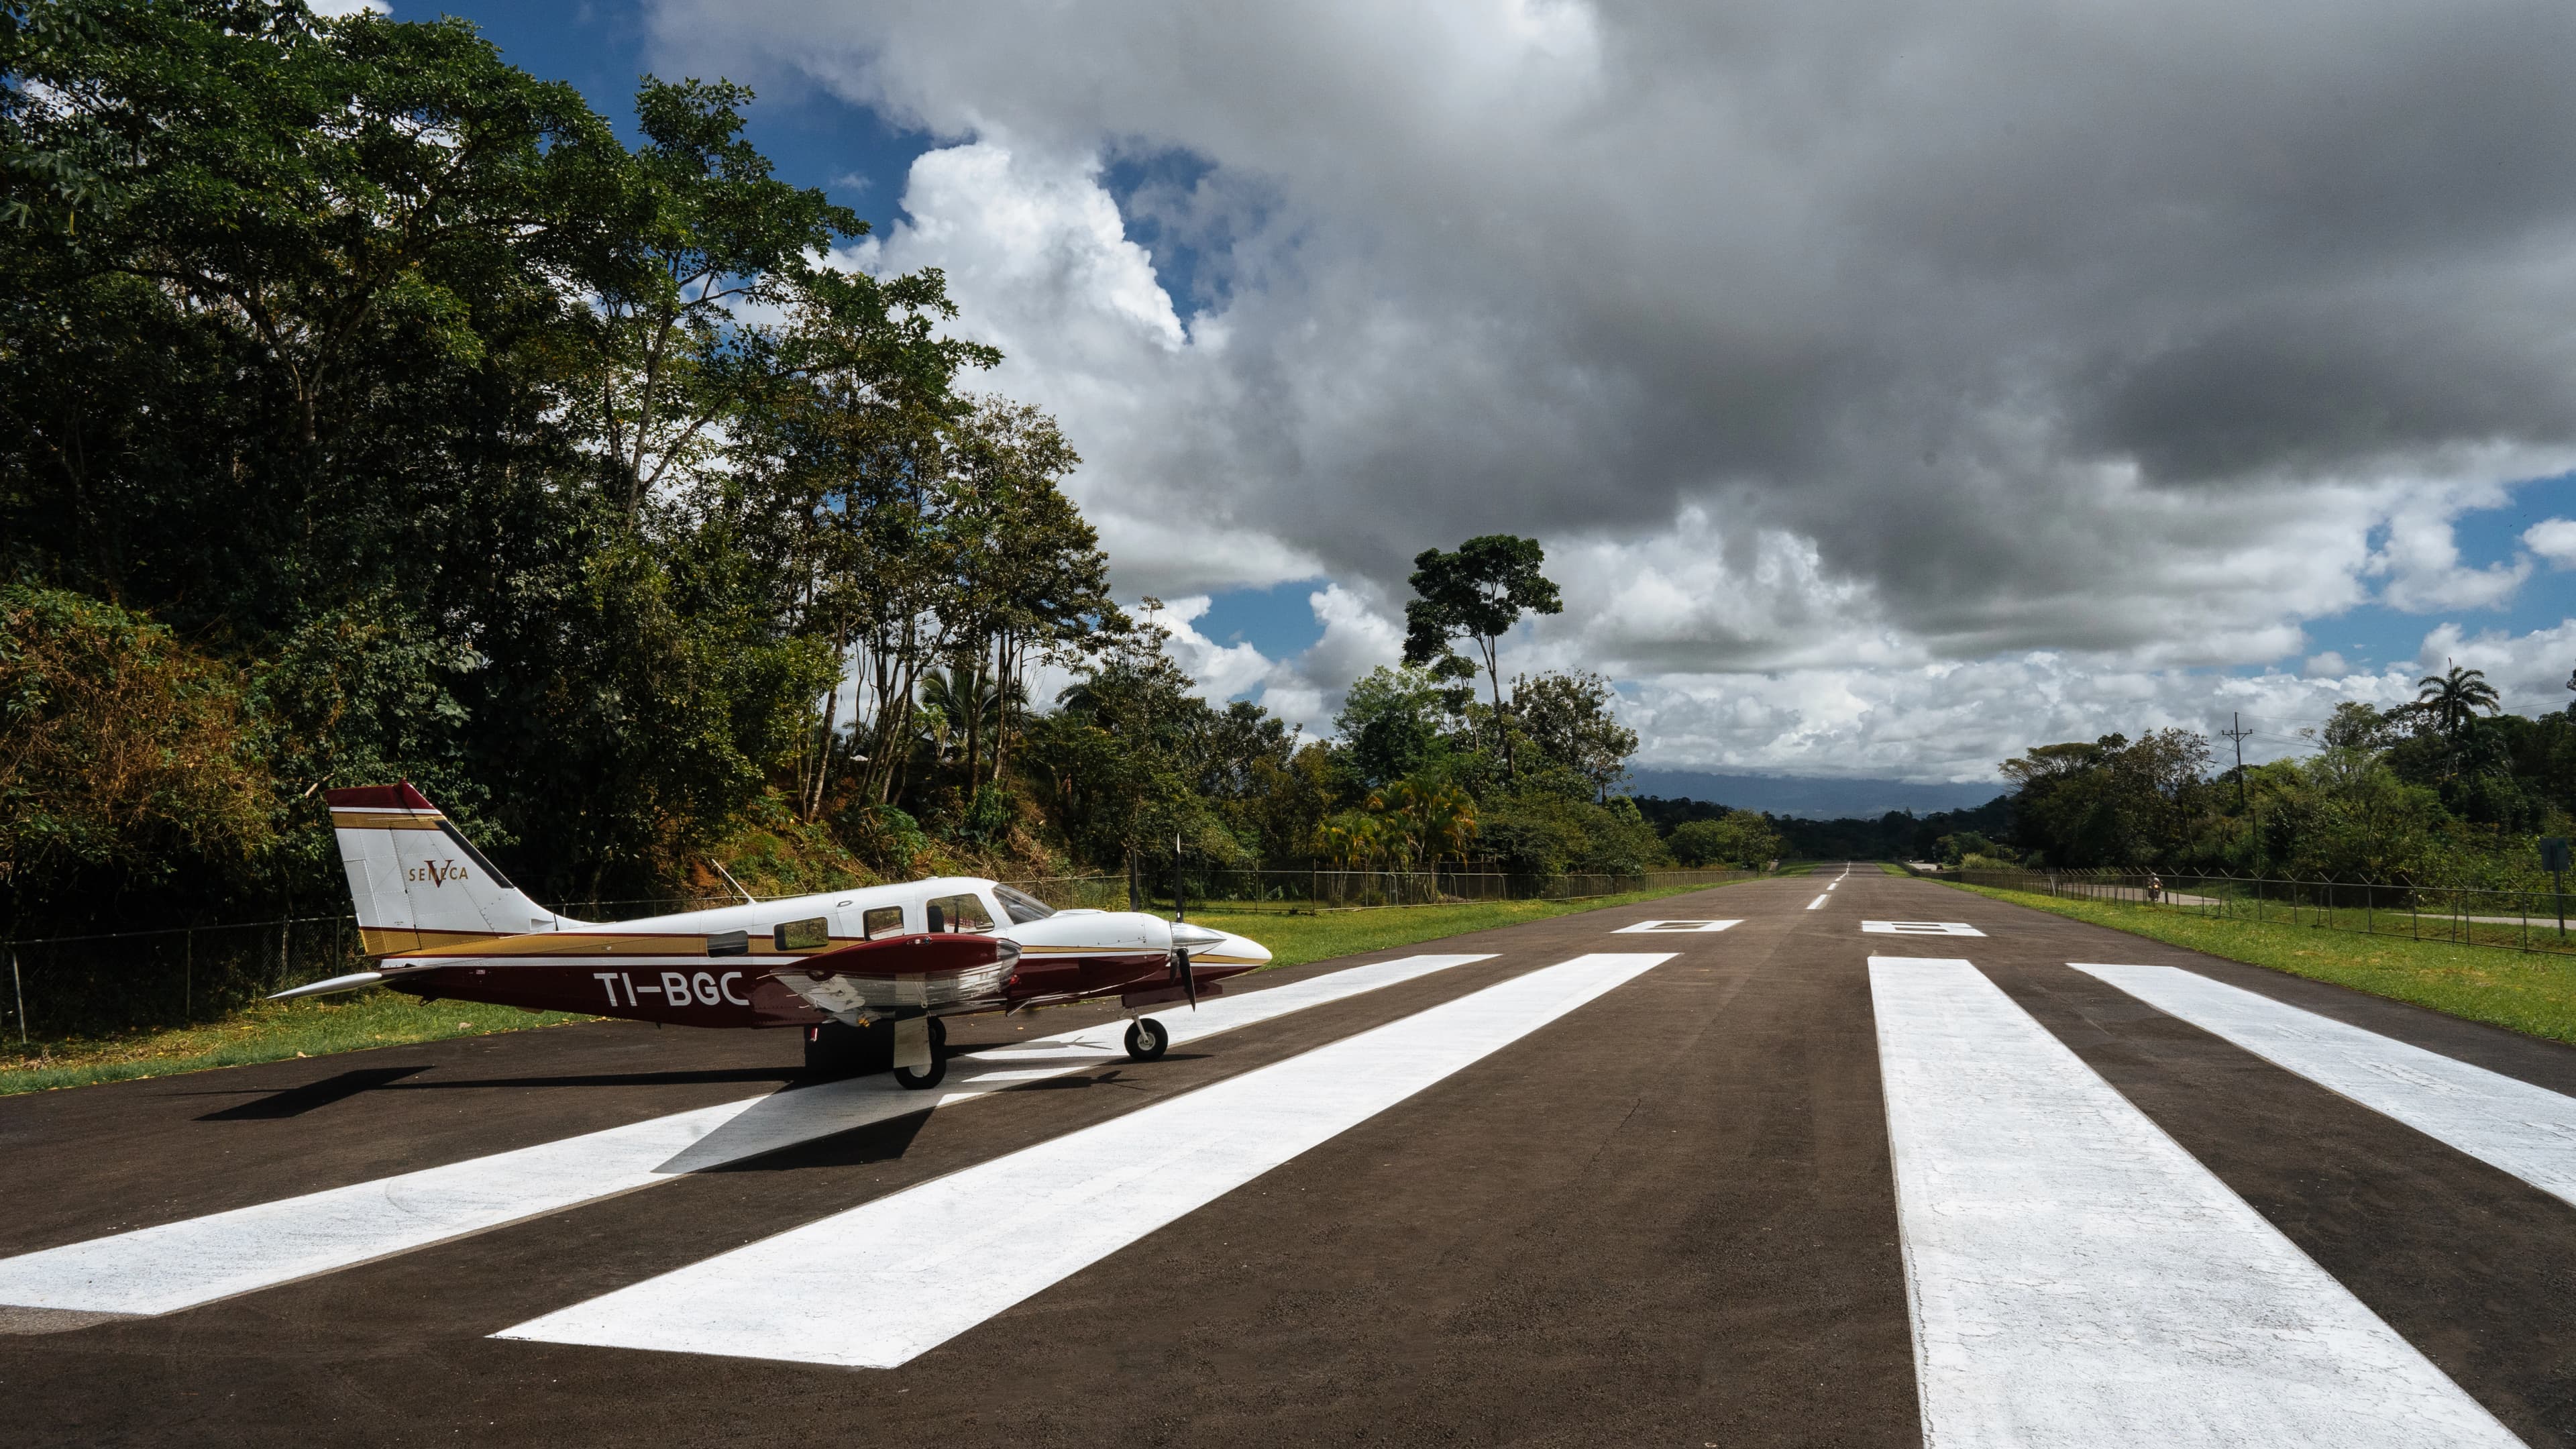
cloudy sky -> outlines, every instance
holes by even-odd
[[[1540,536],[1569,607],[1510,644],[1511,668],[1595,667],[1615,677],[1652,766],[1930,780],[1990,779],[1995,761],[2034,743],[2246,715],[2266,756],[2349,697],[2393,702],[2445,658],[2487,669],[2519,709],[2563,707],[2576,634],[2576,86],[2576,8],[2557,0],[2036,3],[1401,0],[1305,4],[674,0],[522,8],[460,3],[523,66],[575,80],[618,117],[637,70],[743,79],[762,89],[754,134],[794,179],[826,187],[877,223],[847,265],[945,269],[972,333],[1010,354],[990,385],[1054,410],[1088,461],[1073,486],[1112,554],[1122,594],[1170,599],[1184,659],[1206,686],[1321,724],[1353,675],[1395,656],[1410,555],[1496,530]]]

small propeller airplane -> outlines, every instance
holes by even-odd
[[[926,1090],[944,1077],[945,1017],[1115,996],[1130,1015],[1126,1048],[1137,1061],[1162,1056],[1170,1034],[1146,1009],[1222,994],[1221,981],[1269,962],[1267,949],[1240,936],[1145,913],[1053,908],[1010,886],[979,878],[943,877],[608,923],[581,922],[545,909],[515,887],[409,782],[329,791],[327,799],[367,955],[380,958],[374,968],[278,992],[278,1000],[382,986],[421,997],[597,1014],[689,1026],[804,1029],[808,1071],[841,1075],[887,1059],[902,1086]]]

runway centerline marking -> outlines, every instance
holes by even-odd
[[[1819,908],[1825,904],[1828,898],[1827,894],[1819,894],[1804,908],[1811,911]]]
[[[2069,963],[2146,1003],[2569,1202],[2576,1205],[2576,1099],[2311,1012],[2205,976],[2170,966]]]
[[[1964,959],[1870,957],[1870,966],[1926,1444],[1951,1449],[2014,1445],[2175,1446],[2278,1444],[2514,1446],[2520,1440]]]
[[[657,1184],[675,1177],[919,1111],[982,1097],[1015,1085],[1124,1060],[1124,1020],[951,1059],[948,1083],[930,1091],[906,1091],[882,1073],[710,1106],[535,1146],[0,1259],[0,1306],[156,1315],[344,1268]],[[1357,967],[1157,1015],[1176,1046],[1493,957],[1486,953],[1414,956]]]
[[[1674,953],[1600,953],[1549,966],[1340,1041],[973,1167],[501,1331],[499,1338],[882,1368],[903,1364],[1669,960]]]
[[[1861,923],[1863,932],[1869,934],[1916,935],[1934,935],[1960,937],[1982,937],[1986,934],[1968,923],[1951,922],[1900,921],[1865,920]]]

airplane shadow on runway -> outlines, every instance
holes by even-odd
[[[352,1070],[199,1116],[198,1121],[272,1120],[295,1117],[364,1093],[379,1091],[409,1092],[520,1087],[627,1087],[745,1083],[790,1083],[800,1076],[794,1068],[757,1068],[490,1078],[413,1082],[404,1079],[434,1069],[428,1064],[403,1067],[383,1067]]]
[[[495,1078],[474,1078],[405,1084],[393,1090],[422,1091],[514,1087],[628,1087],[746,1083],[793,1083],[802,1077],[797,1067],[780,1067],[577,1074]]]
[[[381,1089],[402,1079],[430,1070],[429,1064],[397,1067],[376,1067],[349,1071],[199,1116],[198,1121],[230,1121],[292,1118],[365,1092]]]
[[[828,1130],[829,1115],[842,1108],[833,1095],[781,1092],[717,1128],[702,1141],[662,1165],[662,1172],[775,1172],[860,1165],[901,1159],[931,1115],[931,1100],[919,1108],[836,1132]],[[1098,1073],[1080,1073],[1006,1085],[998,1096],[1025,1091],[1054,1091],[1108,1087],[1142,1090],[1144,1083],[1126,1075],[1128,1064],[1121,1063]],[[1197,1060],[1198,1056],[1174,1054],[1165,1061]],[[776,1148],[762,1147],[763,1139],[777,1140]]]

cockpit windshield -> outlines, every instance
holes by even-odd
[[[993,888],[997,897],[1013,924],[1033,922],[1044,919],[1055,913],[1053,909],[1037,899],[1006,885],[997,885]]]

